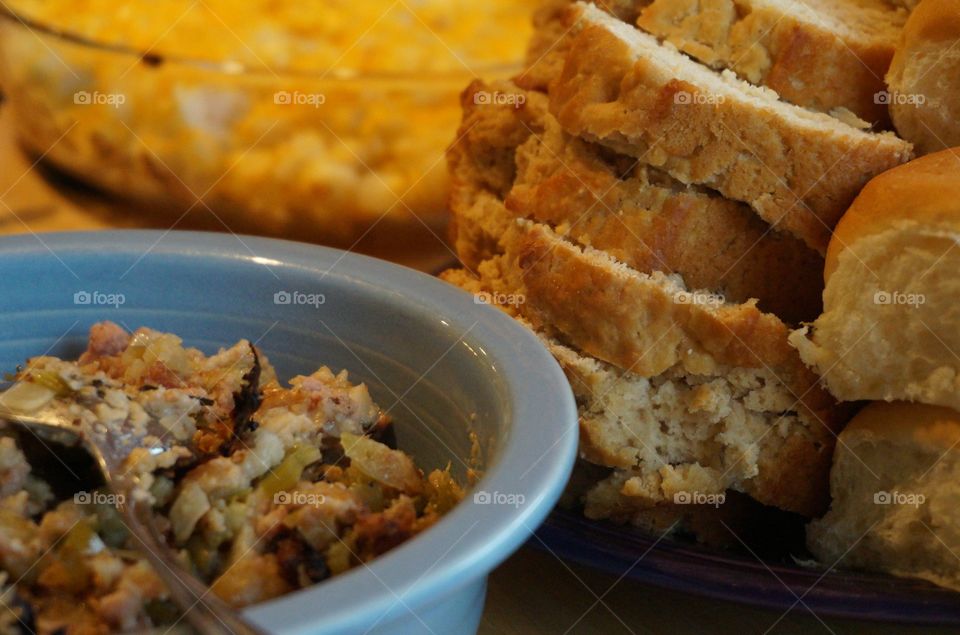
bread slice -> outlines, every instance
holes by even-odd
[[[492,256],[503,252],[498,241],[513,220],[513,215],[505,208],[505,200],[516,182],[516,150],[533,135],[542,134],[544,118],[548,116],[547,96],[539,92],[522,90],[509,82],[486,83],[474,80],[461,95],[463,117],[454,142],[447,149],[447,163],[451,178],[449,205],[452,212],[451,225],[452,242],[462,263],[470,269]],[[487,102],[486,95],[505,94],[509,99]]]
[[[643,29],[715,69],[731,69],[744,80],[774,89],[785,101],[826,113],[846,108],[871,124],[890,125],[886,102],[879,97],[886,88],[884,78],[892,58],[908,12],[893,7],[884,0],[665,0],[642,0],[637,4],[644,5],[636,23]]]
[[[673,502],[677,493],[719,494],[730,488],[746,493],[763,503],[810,516],[822,512],[826,503],[826,485],[834,432],[841,419],[832,402],[816,385],[816,381],[786,345],[786,328],[772,316],[753,333],[757,348],[783,349],[791,359],[770,366],[758,363],[744,350],[733,353],[731,346],[703,347],[696,341],[715,339],[715,327],[696,304],[677,304],[691,311],[657,313],[681,286],[662,274],[632,274],[648,283],[623,295],[639,313],[638,320],[652,322],[648,353],[657,363],[651,366],[643,362],[620,367],[594,358],[570,345],[585,342],[576,334],[568,339],[567,321],[554,322],[532,278],[524,262],[549,258],[537,245],[559,252],[559,260],[579,260],[582,256],[564,252],[564,240],[547,228],[522,221],[508,235],[506,252],[480,264],[478,279],[461,270],[444,274],[447,280],[472,292],[518,300],[505,309],[534,323],[569,379],[580,407],[581,455],[591,462],[623,470],[625,496],[646,507]],[[598,304],[591,320],[597,329],[607,324],[606,305]],[[741,308],[745,314],[761,314],[749,304]],[[558,259],[551,267],[562,276],[563,265]],[[788,367],[799,376],[777,374]],[[766,351],[761,355],[773,363],[775,356]],[[552,335],[570,340],[567,345]]]
[[[565,16],[574,0],[543,0],[535,11],[533,17],[534,32],[528,44],[525,68],[514,80],[519,86],[528,89],[545,91],[552,80],[560,74],[569,45],[569,39],[572,29]],[[643,4],[638,0],[604,0],[596,3],[598,8],[625,22],[635,23]]]
[[[858,414],[842,434],[831,475],[832,506],[828,515],[808,526],[808,547],[826,565],[888,572],[898,576],[919,578],[960,591],[960,508],[957,504],[956,484],[960,478],[960,463],[956,449],[960,442],[960,413],[946,408],[898,402],[871,404]]]
[[[773,369],[801,394],[817,382],[787,342],[789,329],[777,316],[759,311],[754,302],[731,304],[707,290],[688,290],[679,277],[656,272],[649,274],[638,273],[602,251],[572,243],[543,225],[523,224],[519,231],[517,267],[522,278],[526,312],[534,316],[537,322],[552,325],[580,349],[621,368],[646,377],[655,376],[678,364],[698,373],[711,372],[722,366]]]
[[[741,541],[757,546],[770,541],[763,538],[772,531],[783,530],[789,535],[778,534],[777,539],[782,546],[788,540],[794,544],[802,544],[802,537],[790,535],[797,532],[783,527],[788,522],[792,527],[801,526],[793,515],[759,503],[745,494],[730,490],[717,497],[699,497],[697,502],[680,503],[668,502],[652,506],[623,493],[625,478],[621,474],[580,461],[575,465],[572,478],[563,497],[570,501],[565,507],[581,507],[585,516],[593,520],[604,520],[619,524],[628,524],[638,528],[655,538],[692,538],[698,543],[717,548],[737,550],[743,548]]]
[[[451,207],[454,213],[454,243],[468,268],[501,251],[497,241],[514,218],[528,218],[557,227],[581,242],[606,251],[641,272],[663,271],[680,274],[691,287],[708,287],[735,303],[758,297],[759,306],[794,324],[814,318],[820,311],[822,258],[793,236],[772,230],[744,204],[730,201],[706,189],[684,185],[656,169],[565,133],[547,109],[546,96],[536,91],[523,91],[510,82],[487,84],[475,81],[463,94],[464,118],[457,141],[448,152],[453,178]],[[505,94],[514,97],[497,106],[478,96],[488,94]],[[520,108],[508,104],[523,102]]]
[[[760,502],[812,516],[824,508],[832,438],[818,423],[797,412],[796,398],[766,369],[725,368],[716,374],[698,375],[676,368],[654,378],[646,378],[617,369],[555,342],[550,349],[565,371],[580,405],[581,456],[596,464],[618,468],[616,474],[623,480],[619,491],[636,506],[647,507],[664,502],[683,502],[684,494],[714,495],[732,489],[746,493]]]
[[[779,101],[775,93],[740,81],[729,71],[719,74],[587,3],[573,5],[569,18],[577,31],[567,54],[563,71],[550,88],[551,110],[567,132],[597,142],[662,169],[681,182],[706,185],[735,200],[746,202],[766,221],[801,238],[812,248],[825,251],[831,230],[862,186],[873,176],[912,158],[912,145],[891,134],[868,133],[832,117]]]

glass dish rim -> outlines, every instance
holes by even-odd
[[[187,55],[155,54],[120,43],[105,42],[42,22],[12,8],[4,1],[0,0],[0,22],[7,21],[20,28],[25,28],[38,37],[48,37],[93,51],[127,56],[140,62],[151,64],[152,58],[164,65],[169,64],[230,76],[245,77],[265,77],[277,79],[297,79],[315,81],[345,82],[371,80],[389,81],[426,82],[463,81],[470,78],[479,79],[486,75],[505,76],[522,71],[524,60],[478,65],[475,69],[466,67],[442,72],[392,71],[363,71],[350,68],[334,66],[326,69],[309,70],[282,68],[274,68],[264,65],[258,67],[234,61],[220,61]]]

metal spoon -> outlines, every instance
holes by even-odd
[[[12,408],[6,393],[0,393],[0,420],[24,428],[39,437],[65,445],[82,444],[98,464],[107,485],[116,496],[118,509],[130,533],[136,540],[138,549],[147,559],[168,588],[172,600],[182,611],[185,620],[200,633],[207,634],[264,635],[262,631],[248,623],[238,613],[209,591],[208,587],[183,568],[175,558],[155,524],[153,512],[149,503],[138,490],[138,479],[123,466],[130,450],[138,445],[141,439],[137,435],[98,433],[78,425],[52,402],[35,409]],[[145,433],[161,439],[169,438],[168,430],[150,418]]]

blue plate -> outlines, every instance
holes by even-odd
[[[751,557],[711,549],[677,539],[659,540],[637,529],[589,520],[576,512],[555,510],[536,534],[557,556],[599,569],[618,577],[622,575],[639,582],[670,590],[781,611],[804,607],[797,598],[818,616],[924,625],[960,625],[960,595],[922,581],[833,569],[825,574],[823,570],[779,562],[763,562]],[[534,540],[529,543],[537,547],[538,541]],[[638,557],[649,551],[638,563]]]

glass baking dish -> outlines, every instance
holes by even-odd
[[[39,23],[8,9],[0,9],[0,84],[14,116],[18,140],[28,152],[65,173],[101,190],[166,211],[174,222],[193,210],[208,210],[229,231],[282,236],[332,244],[349,244],[377,225],[431,227],[440,231],[446,220],[447,175],[443,151],[453,140],[460,117],[459,94],[477,74],[489,79],[510,76],[520,65],[511,63],[440,73],[360,73],[338,68],[320,72],[286,71],[142,53],[122,45],[98,42]]]

